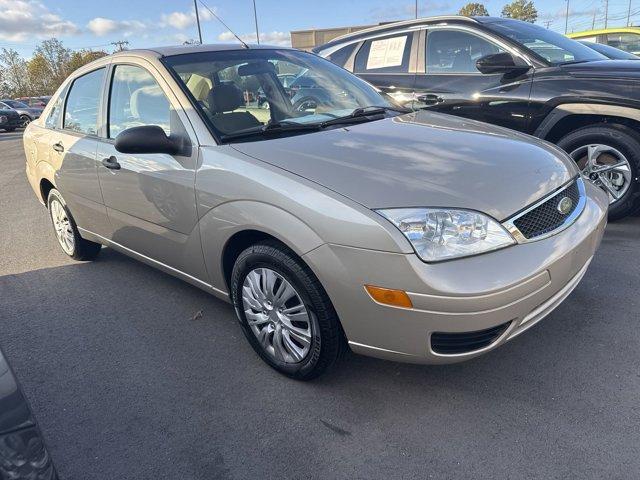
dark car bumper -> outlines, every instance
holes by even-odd
[[[21,124],[20,117],[17,113],[13,114],[5,113],[0,112],[0,129],[14,129],[20,127]]]
[[[0,350],[0,479],[17,479],[56,480],[58,477],[28,404],[10,367]]]

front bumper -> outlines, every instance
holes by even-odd
[[[449,363],[472,358],[493,349],[534,325],[561,303],[579,283],[600,243],[606,224],[608,200],[601,191],[589,183],[587,187],[587,201],[583,212],[573,224],[558,234],[543,240],[518,245],[482,255],[434,264],[423,263],[416,255],[374,251],[343,246],[326,244],[306,254],[304,258],[318,276],[334,304],[351,347],[355,352],[386,359],[417,363]],[[474,332],[509,323],[507,329],[487,346],[466,353],[450,354],[437,353],[430,345],[433,332]],[[407,291],[414,306],[410,309],[393,307],[375,303],[362,287],[366,284]]]
[[[20,127],[21,124],[19,115],[14,116],[14,115],[9,116],[0,114],[0,116],[4,116],[7,118],[5,122],[0,123],[0,130],[5,129],[14,129]]]

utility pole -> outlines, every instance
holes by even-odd
[[[631,6],[631,0],[629,0],[628,7],[627,21],[626,26],[629,27],[630,25]]]
[[[418,16],[418,0],[415,0],[415,17],[417,20]]]
[[[568,27],[569,9],[569,0],[566,0],[566,6],[565,25],[565,36],[568,32]]]
[[[544,21],[545,28],[548,29],[549,29],[550,25],[552,22],[551,20],[548,20]]]
[[[111,45],[113,45],[116,47],[116,51],[119,52],[125,50],[127,45],[129,45],[129,41],[125,41],[127,40],[123,41],[117,41],[111,42]]]
[[[605,0],[605,20],[604,27],[605,29],[608,28],[608,8],[609,0]]]
[[[596,19],[597,9],[594,8],[592,22],[592,28],[590,29],[594,30],[595,28]]]
[[[200,23],[198,7],[197,0],[194,0],[194,4],[196,20],[198,30],[199,42],[201,44],[203,43],[202,36],[201,27]]]
[[[256,7],[256,1],[254,0],[253,1],[254,19],[256,32],[257,42],[257,44],[260,44],[260,40],[258,26],[257,14]]]

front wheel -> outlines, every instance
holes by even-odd
[[[20,125],[22,128],[26,128],[31,122],[31,118],[27,115],[21,115],[20,118]]]
[[[640,135],[632,129],[623,125],[603,125],[582,128],[568,134],[558,142],[558,146],[566,151],[578,165],[583,175],[608,194],[610,203],[609,212],[609,218],[613,220],[622,218],[634,212],[639,207],[640,189],[639,175],[640,167]]]
[[[264,242],[248,248],[240,254],[234,265],[231,282],[231,295],[234,306],[245,335],[252,347],[265,362],[278,371],[295,379],[308,380],[320,375],[335,363],[343,349],[344,339],[337,315],[326,293],[318,280],[308,267],[289,249],[277,242]]]
[[[76,260],[93,260],[100,252],[102,245],[83,239],[80,235],[76,224],[60,192],[53,188],[49,193],[47,205],[58,242],[64,253]]]

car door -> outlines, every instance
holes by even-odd
[[[476,68],[475,61],[484,56],[507,51],[514,53],[496,39],[489,37],[483,33],[463,27],[450,26],[446,27],[437,26],[428,28],[424,37],[426,43],[419,67],[425,72],[416,76],[415,92],[416,98],[415,108],[426,108],[504,126],[523,131],[527,128],[533,69],[516,76],[505,74],[483,74]]]
[[[55,171],[56,186],[61,192],[79,228],[104,236],[109,234],[111,230],[99,185],[96,163],[96,154],[100,124],[102,97],[106,68],[102,67],[80,76],[72,81],[66,92],[59,97],[45,121],[45,134],[39,137],[41,141],[38,149],[45,147],[46,153],[38,158],[45,158]]]
[[[106,137],[98,144],[99,178],[104,200],[113,231],[110,240],[139,254],[198,278],[205,278],[198,232],[194,185],[198,150],[194,134],[182,109],[166,83],[152,66],[134,58],[129,61],[112,64],[109,74],[108,98],[105,103],[107,114]],[[168,136],[182,139],[185,145],[191,146],[186,153],[178,155],[160,154],[122,154],[115,149],[115,137],[129,128],[150,125],[160,126]]]
[[[364,41],[355,55],[353,66],[353,72],[385,93],[391,96],[399,103],[403,105],[411,106],[413,99],[416,65],[418,57],[419,31],[403,31],[376,37]]]

